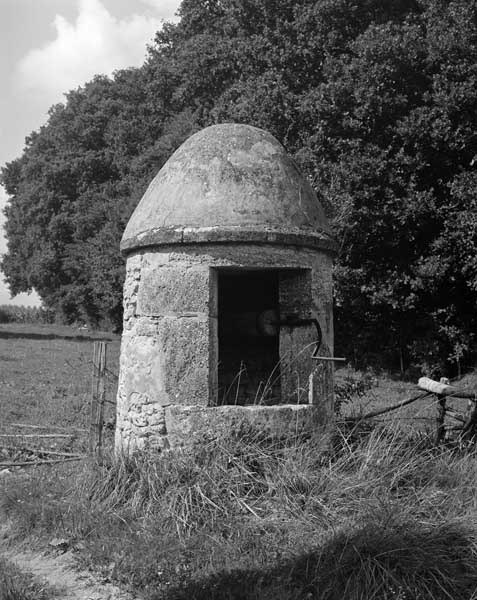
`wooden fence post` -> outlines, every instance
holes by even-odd
[[[344,362],[345,359],[333,357],[326,343],[322,342],[320,348],[320,356],[313,354],[312,360],[316,362],[314,367],[309,377],[308,386],[308,404],[316,404],[326,407],[330,415],[334,412],[334,362]]]
[[[436,424],[435,441],[436,445],[444,441],[445,435],[445,426],[446,404],[446,395],[438,394],[437,393],[438,403],[436,420]],[[445,385],[449,385],[449,380],[446,378],[441,378],[440,383]]]
[[[334,403],[334,372],[332,360],[325,362],[321,360],[314,368],[309,376],[308,395],[308,404],[318,404],[333,407]]]
[[[467,441],[477,441],[477,396],[474,396],[474,399],[469,399],[466,413],[465,417],[465,421],[462,429],[461,438]]]
[[[90,425],[89,448],[90,453],[97,456],[100,461],[102,457],[102,440],[104,415],[105,393],[106,357],[107,344],[104,342],[94,342],[93,349],[92,389],[91,398],[91,412]]]

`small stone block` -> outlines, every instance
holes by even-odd
[[[210,292],[209,287],[209,269],[178,265],[180,266],[164,266],[154,269],[148,268],[143,270],[142,278],[139,286],[137,306],[137,314],[146,316],[179,315],[185,313],[199,313],[208,314]]]

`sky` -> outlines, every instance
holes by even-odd
[[[81,85],[97,74],[111,75],[117,69],[141,65],[145,57],[147,45],[165,20],[174,20],[180,0],[0,0],[0,166],[20,156],[27,136],[46,122],[49,106],[63,101],[64,93]],[[0,304],[40,305],[36,293],[19,295],[12,299],[0,272]],[[3,235],[4,218],[3,209],[0,215],[0,255],[6,251],[6,242]],[[4,190],[0,185],[0,210],[8,200]]]

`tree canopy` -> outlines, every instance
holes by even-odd
[[[51,107],[47,124],[28,138],[23,155],[3,168],[1,179],[11,199],[6,209],[8,250],[1,265],[13,294],[36,288],[45,305],[70,320],[116,325],[120,323],[124,264],[118,250],[120,236],[128,218],[152,177],[180,143],[195,131],[210,124],[230,121],[245,122],[268,130],[280,140],[311,181],[332,222],[340,247],[336,270],[337,341],[341,351],[360,364],[378,360],[405,368],[410,364],[425,367],[428,372],[469,359],[473,354],[477,299],[477,203],[474,192],[477,176],[477,0],[468,0],[216,0],[182,0],[178,24],[167,24],[158,32],[143,67],[117,72],[112,78],[100,77],[67,94],[65,103]]]

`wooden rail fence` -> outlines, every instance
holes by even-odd
[[[458,431],[458,436],[461,441],[477,441],[477,395],[475,391],[471,390],[462,390],[450,385],[448,379],[443,378],[438,382],[428,378],[424,377],[419,379],[418,386],[420,389],[433,394],[437,401],[437,408],[435,438],[435,443],[441,443],[445,438],[447,430]],[[447,406],[447,400],[450,398],[467,399],[467,405],[465,414],[460,414],[451,407]],[[446,415],[458,422],[461,424],[446,429],[445,424],[445,419]]]
[[[457,432],[457,439],[461,442],[470,442],[477,443],[477,393],[472,390],[463,390],[450,385],[448,379],[443,378],[438,382],[426,377],[421,377],[418,382],[420,393],[410,398],[389,406],[371,411],[357,419],[360,421],[380,416],[404,407],[427,397],[433,397],[436,405],[434,440],[436,444],[442,443],[450,432]],[[465,399],[468,401],[466,411],[462,414],[447,404],[449,398]],[[446,426],[447,417],[458,423],[458,425]],[[356,419],[351,418],[346,420],[354,423]]]

